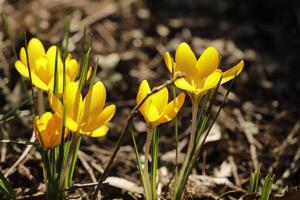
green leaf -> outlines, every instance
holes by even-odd
[[[130,130],[132,138],[134,148],[135,152],[136,159],[137,163],[137,167],[139,171],[142,181],[143,186],[145,193],[147,193],[148,189],[147,191],[146,186],[147,185],[145,181],[146,181],[144,175],[142,165],[140,158],[139,152],[138,149],[135,138],[133,129],[131,127]],[[146,195],[144,196],[148,196],[148,194],[144,194]]]
[[[272,190],[272,186],[274,179],[274,174],[273,176],[270,172],[265,178],[262,188],[261,197],[260,195],[260,200],[269,200],[270,195]]]
[[[153,129],[152,147],[151,157],[152,157],[151,167],[151,171],[150,178],[152,190],[152,195],[153,199],[156,199],[156,189],[157,185],[156,181],[157,177],[158,159],[159,145],[159,134],[158,127],[157,127]]]
[[[16,194],[14,190],[10,184],[0,170],[0,191],[4,194],[7,199],[16,199]]]
[[[260,175],[260,166],[258,166],[256,170],[254,171],[256,172],[251,173],[251,174],[248,187],[248,192],[251,193],[256,193],[258,188],[258,186]]]
[[[89,63],[91,52],[91,48],[89,48],[86,53],[85,55],[83,65],[82,63],[79,79],[80,79],[79,82],[79,89],[82,90],[84,88],[87,76],[88,69],[89,67]]]

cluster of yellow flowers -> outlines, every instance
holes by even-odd
[[[29,78],[31,76],[32,84],[38,88],[48,93],[49,103],[54,113],[47,112],[40,116],[36,116],[34,122],[34,128],[37,140],[46,149],[51,148],[61,143],[62,133],[64,129],[62,127],[64,119],[65,118],[64,126],[66,127],[64,137],[68,135],[69,130],[77,134],[84,134],[93,137],[100,137],[106,135],[109,129],[107,125],[114,115],[117,107],[114,104],[104,107],[106,100],[106,90],[104,84],[98,80],[88,92],[83,100],[79,86],[79,81],[76,79],[79,72],[79,67],[78,62],[69,55],[65,61],[65,76],[66,86],[63,91],[63,63],[60,52],[57,46],[51,46],[46,52],[44,47],[39,39],[34,38],[29,41],[28,49],[22,48],[20,52],[20,60],[16,61],[15,66],[18,72],[23,76]],[[55,79],[55,67],[57,71],[58,89],[57,96],[53,91]]]
[[[175,55],[175,62],[168,51],[164,56],[165,63],[169,71],[174,77],[181,73],[184,73],[186,77],[175,80],[175,86],[183,90],[187,91],[191,99],[194,103],[199,101],[201,96],[208,90],[215,88],[219,82],[222,84],[231,80],[236,76],[240,74],[244,66],[244,61],[242,60],[235,66],[224,72],[219,68],[220,56],[216,48],[211,47],[207,48],[197,60],[195,55],[192,51],[188,44],[183,42],[177,47]],[[185,97],[184,93],[179,94],[174,100],[167,104],[168,98],[168,90],[165,88],[148,98],[140,109],[140,111],[151,128],[163,123],[168,122],[174,118],[184,102]],[[147,81],[145,80],[141,83],[136,101],[140,103],[145,96],[151,92]]]
[[[106,135],[109,129],[107,124],[115,114],[116,108],[114,104],[104,107],[106,99],[106,90],[104,84],[99,81],[94,84],[83,99],[79,86],[79,81],[76,79],[79,73],[79,63],[69,54],[63,63],[60,52],[57,46],[53,45],[46,52],[43,45],[39,39],[33,37],[28,44],[28,49],[21,48],[20,55],[20,60],[16,61],[15,66],[18,72],[23,76],[29,78],[31,74],[32,84],[38,88],[48,93],[48,101],[54,113],[47,112],[40,116],[36,116],[34,123],[34,129],[39,143],[45,148],[51,148],[59,144],[62,137],[62,125],[63,121],[66,128],[64,135],[66,137],[69,131],[79,134],[84,134],[93,137],[100,137]],[[169,52],[165,54],[164,58],[166,66],[172,75],[175,76],[179,73],[184,73],[186,77],[175,80],[175,85],[180,89],[187,91],[192,101],[199,101],[200,98],[207,90],[215,88],[221,79],[221,84],[231,80],[243,70],[244,62],[240,61],[237,65],[224,72],[219,69],[220,56],[217,50],[212,47],[207,48],[198,60],[187,43],[181,43],[177,48],[174,61]],[[164,88],[152,95],[143,103],[139,110],[148,124],[152,128],[169,121],[175,117],[185,101],[185,94],[181,93],[173,100],[168,103],[169,98],[168,89]],[[147,80],[143,80],[141,84],[136,99],[138,105],[151,91],[150,87]],[[58,81],[58,91],[55,95],[53,90],[55,79],[55,68],[56,66]],[[63,68],[65,65],[65,77],[66,85],[63,90]]]

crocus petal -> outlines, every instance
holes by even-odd
[[[48,95],[48,99],[50,106],[55,113],[60,117],[62,118],[63,116],[63,106],[61,102],[57,96],[55,95],[54,94],[51,90]]]
[[[160,118],[151,124],[154,126],[154,127],[159,125],[160,124],[165,123],[172,120],[177,114],[182,106],[184,102],[185,98],[185,94],[184,93],[180,93],[177,97],[166,106],[164,111]]]
[[[207,91],[205,90],[211,89],[217,86],[218,84],[218,83],[222,77],[222,71],[220,70],[216,70],[212,73],[206,78],[203,86],[202,91]]]
[[[66,127],[73,132],[77,132],[79,128],[79,124],[70,117],[68,116],[66,116],[65,119],[65,127]]]
[[[49,112],[45,112],[40,118],[37,116],[34,121],[35,129],[35,133],[39,144],[43,145],[43,148],[48,149],[46,148],[51,148],[59,144],[60,144],[61,138],[62,122],[60,118],[56,115]]]
[[[83,127],[82,128],[83,131],[88,132],[92,131],[96,129],[110,121],[114,115],[116,111],[116,106],[112,104],[112,105],[105,107],[101,113],[99,115],[94,118],[90,118],[89,123],[88,123]]]
[[[91,137],[102,137],[106,135],[109,129],[110,128],[106,125],[104,125],[99,128],[91,132],[86,133],[82,133],[85,134]]]
[[[64,103],[66,111],[66,115],[72,119],[77,122],[79,116],[82,109],[82,97],[81,93],[79,89],[79,85],[78,83],[70,82],[66,85],[65,90],[63,96]]]
[[[74,81],[76,78],[78,74],[79,68],[78,62],[74,59],[72,59],[70,55],[69,55],[66,60],[65,63],[66,68],[66,72],[69,76],[71,81]]]
[[[57,66],[57,70],[59,73],[63,71],[63,65],[60,55],[61,55],[59,49],[57,49],[57,46],[53,45],[47,50],[47,51],[46,55],[48,59],[49,62],[48,65],[49,70],[54,72],[55,68],[56,64]],[[57,55],[57,59],[56,57]]]
[[[143,80],[141,84],[140,85],[136,99],[137,104],[139,104],[147,95],[148,94],[152,91],[151,90],[147,80]]]
[[[31,75],[32,80],[32,84],[39,88],[40,89],[46,91],[48,91],[48,87],[36,74],[32,72]]]
[[[35,62],[38,58],[45,55],[45,50],[43,45],[40,40],[36,38],[32,38],[29,42],[28,47],[28,56],[31,69],[32,68],[34,68]]]
[[[175,86],[183,90],[185,90],[190,92],[194,92],[195,91],[195,87],[190,84],[185,78],[180,78],[176,80],[175,79],[174,85],[175,83]]]
[[[170,72],[173,73],[176,71],[175,67],[175,63],[169,52],[166,52],[164,56],[164,60],[165,64]]]
[[[213,47],[208,47],[202,54],[198,60],[196,66],[199,70],[199,78],[202,79],[212,73],[218,68],[220,60],[220,56],[217,50]]]
[[[29,77],[28,68],[28,67],[24,65],[21,61],[17,60],[15,63],[15,67],[19,73],[23,76],[27,78]]]
[[[151,99],[153,103],[157,109],[159,113],[161,113],[166,105],[167,105],[168,101],[169,93],[168,95],[168,90],[165,86],[164,88],[157,92],[158,93],[153,94],[148,98]]]
[[[244,62],[242,59],[238,64],[228,70],[223,73],[223,75],[221,83],[222,84],[231,80],[236,76],[240,74],[244,67]]]
[[[176,67],[176,71],[180,71],[186,73],[186,77],[189,79],[193,79],[194,75],[198,74],[197,68],[196,67],[196,63],[197,61],[195,55],[187,43],[182,43],[177,47],[175,57]]]
[[[83,122],[87,122],[89,118],[94,118],[99,115],[102,111],[106,100],[106,90],[104,84],[98,80],[88,92],[83,102],[83,108],[82,115],[83,113],[82,120]]]
[[[144,113],[142,113],[146,121],[151,123],[152,122],[156,121],[159,117],[159,115],[160,117],[159,112],[157,108],[153,102],[152,99],[149,99],[149,102],[147,110],[146,109]]]
[[[26,51],[24,47],[22,47],[20,51],[20,59],[22,63],[26,66],[27,66],[27,60]]]
[[[60,96],[63,92],[63,84],[64,80],[63,79],[64,77],[62,73],[59,73],[57,77],[57,91]],[[55,77],[52,77],[50,81],[49,82],[48,86],[49,90],[54,91],[54,87]],[[65,83],[71,82],[70,81],[70,79],[68,75],[66,75],[65,78]]]
[[[35,59],[35,69],[34,73],[46,84],[48,84],[52,77],[53,77],[54,71],[50,71],[48,65],[48,60],[46,56],[41,56],[43,57],[39,57],[36,61]]]

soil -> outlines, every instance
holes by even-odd
[[[99,139],[84,137],[81,148],[81,158],[78,162],[74,183],[90,183],[98,180],[110,157],[130,110],[135,106],[135,98],[139,84],[143,79],[147,79],[152,87],[163,83],[170,77],[163,61],[163,54],[169,50],[173,56],[178,44],[183,41],[188,42],[198,56],[208,46],[216,47],[222,56],[221,68],[225,70],[234,65],[242,59],[246,62],[243,73],[235,80],[228,102],[218,118],[213,132],[216,137],[207,142],[198,163],[193,170],[186,190],[185,199],[256,199],[255,195],[246,195],[241,189],[247,190],[249,177],[259,163],[262,173],[261,182],[270,170],[275,176],[271,200],[292,200],[300,199],[299,184],[300,186],[300,101],[299,56],[300,4],[295,0],[287,2],[266,0],[239,1],[233,0],[225,1],[211,0],[196,1],[138,0],[87,0],[59,1],[45,0],[37,1],[0,1],[0,13],[6,16],[11,34],[14,39],[17,52],[24,46],[24,35],[40,38],[47,46],[58,43],[62,36],[65,22],[71,18],[69,49],[74,58],[79,58],[83,37],[83,31],[86,26],[85,44],[89,45],[92,39],[92,65],[100,58],[100,71],[97,78],[105,83],[107,90],[107,102],[117,104],[117,112],[110,126],[110,133],[104,138]],[[30,90],[24,90],[24,86],[29,87],[28,81],[24,81],[13,66],[16,61],[8,35],[0,28],[0,119],[7,119],[0,122],[1,139],[29,141],[32,131],[32,106],[29,99]],[[10,169],[25,149],[24,144],[0,144],[0,168],[4,174],[11,170],[8,178],[20,197],[31,199],[43,199],[44,189],[40,155],[34,146],[19,165]],[[171,122],[160,127],[160,147],[159,180],[162,199],[168,199],[170,182],[173,174],[175,138]],[[131,140],[128,135],[124,141],[109,175],[135,184],[137,190],[141,185]],[[143,199],[142,194],[130,191],[110,183],[104,185],[100,191],[104,199]],[[191,112],[189,99],[179,115],[181,126],[180,142],[182,146],[182,153],[186,151]],[[134,122],[134,128],[138,131],[137,142],[141,151],[146,138],[146,127],[141,116],[137,116]],[[93,191],[93,187],[82,187],[73,191],[71,197],[88,199],[88,195]],[[275,196],[282,191],[286,191],[284,196]],[[228,85],[221,88],[222,94]],[[1,28],[5,24],[0,20]]]

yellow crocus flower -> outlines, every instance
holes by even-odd
[[[192,98],[196,100],[206,91],[215,87],[216,87],[220,79],[222,84],[233,79],[235,75],[239,75],[243,69],[244,65],[244,61],[242,60],[236,65],[230,69],[224,72],[218,69],[220,61],[220,56],[217,49],[213,47],[208,47],[197,60],[195,55],[191,49],[188,44],[183,42],[177,47],[175,55],[175,62],[168,51],[164,57],[165,63],[169,71],[174,75],[178,73],[184,73],[186,76],[183,78],[176,80],[175,83],[176,87],[188,91]]]
[[[105,103],[106,99],[106,90],[104,84],[98,80],[88,92],[84,99],[83,99],[80,91],[78,82],[71,82],[67,83],[67,84],[62,97],[62,101],[50,91],[49,96],[49,101],[50,105],[53,110],[58,116],[62,118],[64,114],[64,108],[65,110],[65,126],[70,130],[77,133],[88,135],[92,137],[100,137],[106,135],[109,129],[107,123],[111,120],[114,115],[117,107],[113,104],[108,106],[104,108]]]
[[[45,112],[41,117],[37,116],[35,117],[34,122],[34,132],[36,136],[38,143],[43,146],[43,148],[47,149],[52,148],[61,143],[62,125],[62,119],[61,119],[55,114],[49,113],[51,112]],[[66,130],[65,136],[67,136],[67,132]]]
[[[165,123],[173,119],[176,115],[182,106],[184,102],[185,98],[185,94],[183,93],[179,94],[175,99],[168,103],[168,102],[169,97],[168,90],[165,86],[164,88],[150,96],[143,104],[140,108],[139,110],[148,124],[151,128],[155,127],[163,123]],[[137,104],[141,103],[141,102],[151,91],[150,87],[147,81],[148,80],[143,80],[139,88],[139,90],[136,99]]]
[[[36,38],[32,38],[29,42],[27,51],[30,70],[31,73],[32,83],[34,85],[40,89],[46,91],[53,90],[54,82],[54,73],[56,61],[56,55],[58,51],[57,61],[58,79],[58,90],[60,94],[62,91],[63,74],[62,76],[63,68],[63,63],[60,54],[59,49],[57,52],[57,46],[53,45],[46,52],[44,47],[41,41]],[[77,75],[79,70],[79,66],[76,60],[71,58],[69,54],[65,61],[66,81],[74,81]],[[20,74],[25,77],[29,79],[29,74],[27,62],[27,58],[26,51],[23,46],[20,51],[20,60],[15,61],[15,67]]]

